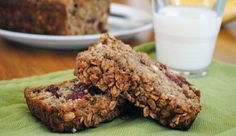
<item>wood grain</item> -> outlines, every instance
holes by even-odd
[[[33,48],[24,46],[18,43],[9,42],[0,38],[0,80],[4,80],[24,77],[43,74],[62,70],[71,69],[74,67],[75,57],[78,51],[57,51]],[[214,58],[225,62],[232,63],[236,64],[236,37],[232,35],[228,29],[222,28],[219,35],[217,42],[216,50]],[[153,41],[154,35],[152,31],[148,34],[139,36],[139,37],[132,39],[126,42],[134,46],[146,42]],[[133,5],[140,8],[144,8],[143,10],[148,10],[147,3],[143,4],[145,1],[135,0],[113,0],[114,2],[125,3],[123,4]],[[142,5],[146,5],[145,7]]]

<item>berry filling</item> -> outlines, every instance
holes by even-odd
[[[74,87],[74,91],[75,90],[73,93],[68,96],[68,99],[73,99],[71,100],[79,99],[83,98],[85,94],[85,90],[89,89],[88,88],[88,86],[84,83],[78,83],[80,84],[76,84]]]
[[[88,93],[93,96],[96,95],[101,95],[106,93],[102,91],[98,88],[94,86],[89,87],[89,86],[84,83],[80,83],[74,86],[74,92],[69,95],[68,95],[67,99],[72,99],[72,100],[84,98],[83,97]]]
[[[74,86],[75,92],[82,92],[87,89],[88,89],[88,86],[84,83],[80,83],[78,84],[77,84]]]
[[[45,91],[52,93],[52,94],[58,98],[61,96],[58,94],[58,92],[59,88],[57,86],[51,85],[47,87]]]
[[[86,94],[83,92],[78,92],[76,91],[74,92],[68,96],[68,99],[73,99],[71,100],[79,99],[84,98],[82,97]]]
[[[167,70],[167,66],[163,64],[160,64],[161,71],[162,70]]]
[[[173,81],[179,85],[181,88],[183,84],[187,84],[188,83],[184,77],[176,75],[172,73],[168,72],[165,73],[165,74],[168,78],[169,80]]]
[[[163,64],[160,64],[160,68],[159,69],[164,72],[168,79],[174,82],[180,86],[181,88],[183,85],[184,84],[189,84],[183,76],[175,75],[175,74],[168,71],[167,70],[167,66]]]

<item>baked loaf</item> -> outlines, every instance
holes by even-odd
[[[110,0],[21,0],[19,3],[19,0],[0,0],[0,28],[3,29],[20,32],[40,34],[59,35],[76,35],[93,34],[107,32],[108,28],[107,17],[108,19]]]
[[[200,102],[200,92],[182,76],[173,73],[168,70],[166,66],[155,61],[149,58],[147,54],[135,52],[130,46],[125,44],[111,36],[104,34],[96,45],[92,46],[86,51],[77,54],[75,74],[82,82],[93,85],[104,91],[108,92],[111,97],[119,97],[121,96],[134,104],[134,105],[143,109],[143,115],[146,117],[150,116],[152,118],[156,120],[161,124],[175,129],[185,130],[189,128],[197,116],[201,109]]]
[[[60,84],[55,84],[43,87],[30,88],[26,88],[24,93],[30,112],[44,123],[50,127],[53,131],[60,132],[74,132],[79,131],[83,129],[98,126],[102,122],[110,121],[117,117],[122,113],[122,109],[124,102],[123,100],[115,101],[110,98],[97,88],[93,87],[89,87],[85,84],[80,82],[76,79],[68,81],[66,81]]]

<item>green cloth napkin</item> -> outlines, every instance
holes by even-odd
[[[135,117],[129,120],[116,119],[109,123],[105,123],[96,128],[90,129],[74,134],[72,135],[88,136],[111,136],[115,135],[124,136],[124,135],[131,136],[137,135],[170,136],[196,136],[211,135],[224,136],[229,135],[236,136],[236,66],[216,61],[214,61],[211,66],[209,74],[205,77],[201,78],[190,79],[193,84],[201,90],[202,97],[201,98],[202,110],[190,129],[187,131],[172,130],[161,126],[157,123],[149,118]],[[45,85],[73,78],[73,70],[66,71],[58,72],[46,75],[12,80],[8,81],[0,81],[0,136],[25,136],[29,135],[34,136],[63,135],[71,135],[73,134],[60,134],[51,132],[40,122],[31,115],[28,109],[23,95],[23,91],[26,86],[32,86]],[[151,43],[134,48],[138,51],[146,52],[155,58],[154,45]]]

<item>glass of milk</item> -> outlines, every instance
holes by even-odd
[[[203,76],[207,74],[208,68],[211,63],[213,55],[217,37],[220,28],[224,10],[226,0],[153,0],[153,4],[155,36],[155,40],[157,56],[158,61],[165,64],[173,70],[180,73],[190,77]]]

